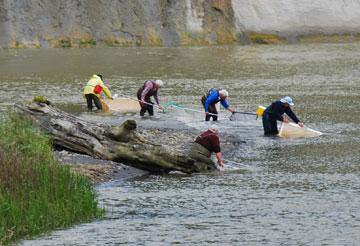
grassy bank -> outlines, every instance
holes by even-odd
[[[95,192],[85,177],[73,174],[68,167],[62,166],[55,160],[49,140],[44,134],[33,128],[30,122],[11,113],[7,113],[0,121],[0,241],[0,245],[36,235],[56,228],[60,228],[99,217],[104,213],[98,206]]]

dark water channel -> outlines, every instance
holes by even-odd
[[[118,115],[108,116],[95,116],[83,113],[85,105],[80,93],[81,87],[92,73],[103,73],[110,88],[114,92],[133,95],[145,79],[159,77],[165,81],[166,85],[161,92],[162,101],[174,101],[195,109],[201,108],[198,103],[201,93],[211,86],[221,86],[229,90],[231,103],[241,110],[254,111],[259,104],[268,105],[271,101],[286,95],[292,96],[296,103],[294,110],[307,125],[325,133],[322,137],[296,140],[263,137],[261,123],[250,117],[240,122],[230,122],[225,111],[219,125],[222,137],[224,157],[230,161],[224,173],[206,173],[187,176],[179,174],[159,176],[149,175],[127,179],[114,180],[97,187],[100,203],[108,210],[105,219],[54,232],[31,241],[24,241],[22,245],[112,245],[123,244],[132,245],[203,244],[228,245],[357,245],[360,239],[360,85],[360,43],[347,44],[319,44],[309,45],[190,48],[134,48],[23,50],[0,50],[0,82],[2,90],[0,104],[1,111],[15,102],[30,100],[35,95],[42,94],[65,109],[76,113],[83,117],[98,121],[116,123],[129,116]],[[184,132],[191,127],[200,132],[208,126],[201,120],[204,115],[180,110],[158,115],[156,120],[142,120],[137,117],[140,126],[179,129]]]

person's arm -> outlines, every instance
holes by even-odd
[[[224,107],[224,108],[229,110],[229,104],[227,100],[225,98],[224,100],[220,100],[221,105]]]
[[[218,153],[215,153],[216,158],[217,158],[218,163],[220,167],[224,167],[224,163],[222,159],[222,153],[220,152],[216,152]]]
[[[297,125],[300,121],[293,111],[292,111],[290,107],[288,107],[289,108],[286,108],[285,112]]]
[[[160,110],[161,110],[165,109],[160,105],[159,101],[158,90],[157,90],[154,96],[156,102]]]
[[[222,167],[223,167],[224,164],[222,158],[221,150],[220,145],[220,141],[218,136],[217,135],[213,135],[211,138],[211,142],[213,150],[215,153],[215,155],[218,161],[219,166]]]
[[[141,95],[141,101],[145,102],[145,98],[147,94],[153,87],[152,83],[150,82],[152,81],[147,81],[145,85],[145,87],[142,92]]]
[[[226,109],[231,112],[234,113],[235,111],[235,109],[234,108],[230,108],[229,102],[225,99],[226,100],[220,100],[221,105]]]
[[[157,90],[154,95],[154,98],[158,106],[159,104],[160,106],[159,101],[158,90]]]
[[[105,86],[103,86],[103,90],[105,94],[108,98],[113,99],[112,96],[112,95],[109,89]]]

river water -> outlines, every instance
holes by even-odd
[[[174,174],[157,176],[149,175],[114,180],[96,187],[101,205],[108,211],[104,219],[53,232],[33,240],[25,241],[21,245],[164,245],[171,244],[278,245],[354,245],[359,243],[360,215],[360,116],[360,43],[344,44],[318,44],[275,46],[238,46],[170,48],[120,48],[21,50],[0,50],[1,111],[15,102],[31,100],[33,96],[40,94],[45,95],[52,101],[67,110],[89,119],[111,123],[117,123],[130,115],[92,115],[85,112],[85,105],[80,90],[92,73],[102,73],[111,91],[132,96],[145,79],[160,78],[167,84],[161,91],[162,102],[175,101],[187,107],[200,110],[199,96],[211,86],[220,86],[229,90],[231,103],[239,110],[254,111],[259,104],[267,105],[285,95],[291,95],[295,101],[294,110],[307,125],[325,133],[322,137],[303,139],[284,139],[263,137],[261,121],[250,117],[241,121],[230,122],[224,110],[219,124],[224,157],[228,160],[224,173],[206,173],[190,175]],[[172,110],[166,114],[158,114],[156,119],[141,119],[134,115],[141,127],[177,128],[184,131],[200,132],[206,128],[202,114],[180,110]]]

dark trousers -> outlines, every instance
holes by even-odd
[[[140,116],[144,116],[146,112],[147,111],[151,117],[152,116],[154,115],[153,103],[154,104],[150,99],[151,98],[145,98],[145,102],[148,104],[142,104],[140,103],[141,99],[141,93],[137,93],[139,94],[137,95],[141,108],[140,112]]]
[[[264,132],[265,135],[276,135],[278,134],[277,121],[276,119],[272,119],[271,115],[269,113],[265,112],[264,113],[262,117]]]
[[[213,121],[217,121],[218,118],[217,113],[218,114],[215,104],[210,104],[208,108],[208,112],[213,114],[217,114],[216,115],[206,115],[205,117],[205,121],[210,121],[211,117],[213,118]],[[201,101],[204,107],[205,107],[206,98],[204,95],[201,99]]]
[[[98,108],[96,109],[102,110],[102,105],[99,98],[96,95],[92,94],[87,94],[85,95],[87,103],[87,107],[89,111],[92,111],[93,107],[93,102],[94,102],[96,107]]]

